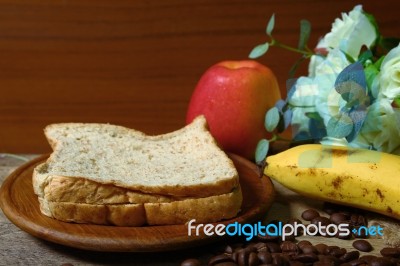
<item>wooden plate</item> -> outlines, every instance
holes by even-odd
[[[68,223],[53,219],[41,214],[37,197],[33,192],[32,181],[33,168],[47,159],[48,155],[44,155],[27,163],[16,170],[4,181],[0,191],[0,206],[10,221],[23,230],[39,238],[56,243],[81,249],[101,251],[136,252],[159,251],[173,250],[205,244],[214,241],[221,240],[220,236],[211,236],[201,235],[188,237],[187,225],[150,226],[136,227],[123,227]],[[220,222],[226,224],[236,222],[243,223],[256,221],[264,216],[272,203],[274,196],[274,188],[269,178],[259,178],[257,167],[247,160],[234,154],[229,155],[233,161],[239,173],[243,196],[242,209],[238,216],[233,219]]]

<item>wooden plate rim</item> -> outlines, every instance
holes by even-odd
[[[36,237],[55,243],[86,250],[120,252],[144,252],[165,251],[181,249],[205,244],[223,239],[223,237],[202,235],[194,237],[188,237],[187,234],[174,234],[170,232],[178,229],[178,232],[187,232],[187,227],[183,225],[153,226],[135,227],[120,227],[96,225],[66,223],[44,216],[44,219],[49,219],[50,224],[54,222],[61,225],[62,231],[54,227],[46,227],[38,221],[33,220],[27,213],[19,211],[18,205],[13,201],[12,192],[14,184],[36,165],[46,160],[49,155],[47,154],[38,157],[26,163],[18,168],[5,179],[0,190],[0,206],[4,213],[10,221],[24,231]],[[256,193],[257,205],[251,206],[247,211],[232,219],[221,222],[220,223],[227,224],[235,222],[242,223],[256,221],[263,217],[272,203],[275,196],[275,192],[271,180],[267,177],[259,177],[258,169],[256,165],[246,159],[234,154],[228,154],[237,167],[242,167],[251,172],[251,176],[241,177],[241,183],[245,179],[253,179],[257,178],[261,187],[260,192]],[[70,234],[63,226],[67,227],[74,226],[84,229],[82,235]],[[134,234],[121,234],[122,231],[128,232],[145,232],[149,238],[131,238]],[[105,231],[109,231],[114,233],[113,237],[101,235]],[[34,208],[39,209],[39,204],[37,199],[32,201]],[[162,237],[154,237],[160,235]],[[33,193],[32,185],[31,189]]]

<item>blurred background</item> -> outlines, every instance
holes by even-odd
[[[43,134],[43,129],[47,124],[59,122],[98,122],[118,124],[137,129],[150,134],[166,133],[184,126],[186,111],[191,94],[199,78],[208,67],[222,60],[245,60],[254,46],[268,40],[265,34],[265,27],[272,13],[276,15],[274,38],[296,47],[298,40],[300,19],[309,19],[312,29],[309,47],[315,47],[319,37],[330,31],[332,22],[343,12],[349,12],[356,4],[362,4],[364,9],[375,16],[382,34],[386,36],[400,36],[399,4],[397,0],[378,1],[272,0],[201,0],[185,1],[181,0],[89,1],[54,1],[0,1],[0,152],[25,153],[48,153],[50,149]],[[273,46],[267,54],[258,60],[272,69],[278,78],[281,90],[285,95],[289,69],[300,56]],[[306,74],[307,61],[297,74]]]

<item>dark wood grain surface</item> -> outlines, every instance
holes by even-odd
[[[193,88],[203,72],[213,64],[226,59],[246,59],[250,51],[255,45],[265,41],[264,27],[272,13],[276,13],[276,27],[273,33],[277,39],[293,45],[297,44],[300,20],[306,17],[312,24],[311,47],[315,45],[319,37],[329,31],[333,20],[343,12],[348,12],[361,1],[273,0],[220,0],[216,1],[206,0],[184,1],[180,0],[130,1],[0,1],[0,152],[21,152],[42,153],[50,150],[42,132],[43,126],[55,122],[109,122],[136,128],[150,134],[169,132],[183,126],[187,107]],[[365,10],[375,15],[384,36],[399,35],[398,0],[381,1],[362,1]],[[276,73],[283,93],[289,68],[297,58],[295,54],[278,49],[273,49],[259,61],[269,66]]]

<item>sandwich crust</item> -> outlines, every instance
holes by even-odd
[[[193,198],[170,202],[134,204],[94,204],[63,202],[53,202],[39,197],[40,208],[43,214],[65,222],[86,223],[105,225],[130,226],[157,225],[183,224],[195,218],[197,223],[210,223],[232,218],[236,216],[240,210],[242,199],[242,194],[239,187],[230,193],[202,198]]]

